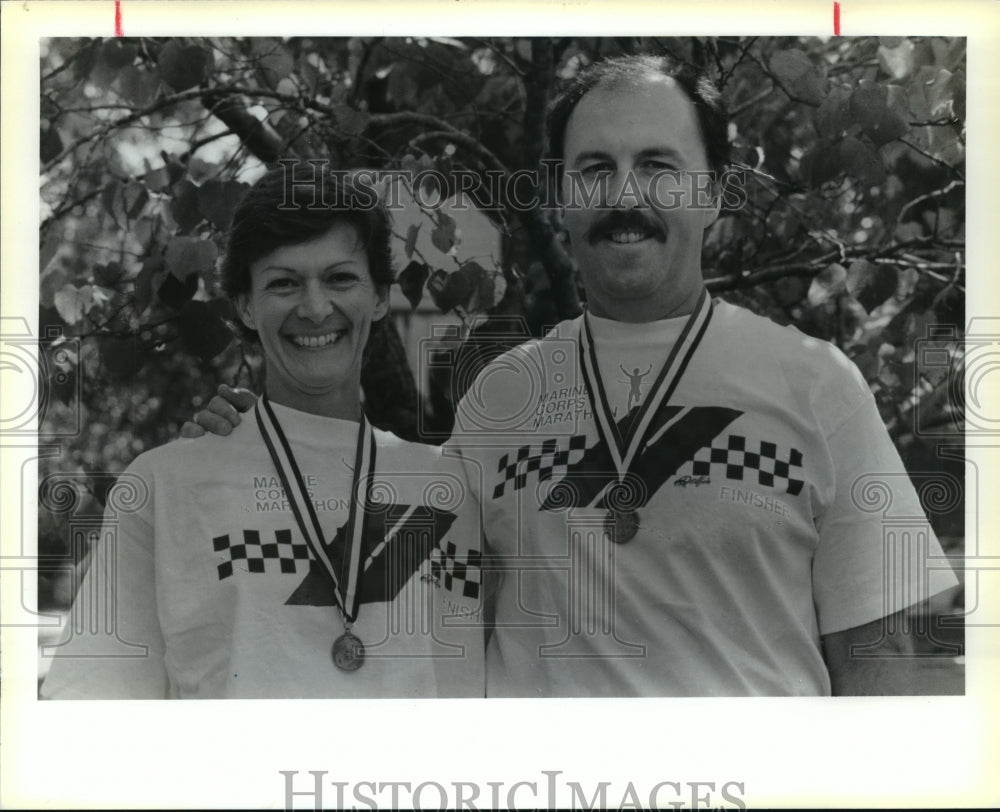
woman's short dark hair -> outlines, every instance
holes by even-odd
[[[548,137],[549,157],[563,162],[566,130],[571,114],[584,95],[595,88],[619,85],[634,86],[650,75],[662,75],[673,79],[685,92],[694,104],[701,134],[710,168],[721,176],[729,164],[728,122],[719,91],[706,74],[687,64],[662,55],[631,55],[605,59],[588,66],[573,78],[551,105],[548,117]]]
[[[365,250],[372,279],[377,287],[389,287],[394,281],[391,246],[392,233],[390,216],[379,200],[375,188],[358,183],[349,173],[328,171],[319,160],[311,163],[286,161],[269,171],[252,186],[235,210],[221,269],[221,287],[231,299],[251,290],[250,265],[279,248],[300,244],[321,237],[337,223],[346,223],[353,228]]]

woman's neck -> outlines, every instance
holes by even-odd
[[[359,395],[360,388],[355,386],[351,392],[339,391],[314,395],[305,393],[284,391],[279,387],[268,387],[265,390],[269,399],[273,402],[286,407],[310,414],[355,422],[359,422],[363,413]]]

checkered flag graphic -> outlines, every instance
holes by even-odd
[[[529,473],[537,472],[539,482],[548,480],[558,475],[565,475],[569,466],[574,464],[582,458],[586,449],[586,435],[573,435],[569,440],[568,448],[559,449],[559,441],[555,438],[546,439],[538,450],[533,453],[532,449],[538,449],[538,446],[526,445],[519,448],[514,456],[506,452],[499,460],[498,472],[504,476],[496,486],[493,495],[494,499],[501,497],[505,492],[507,483],[512,481],[514,491],[524,488],[527,483]]]
[[[710,476],[724,473],[725,478],[732,480],[748,480],[756,472],[757,482],[762,485],[779,489],[784,485],[786,494],[795,495],[800,494],[805,481],[792,475],[801,474],[803,459],[801,451],[792,448],[785,459],[779,458],[776,443],[760,441],[757,451],[749,451],[747,438],[738,435],[716,438],[710,448],[702,448],[694,455],[690,473],[695,476]],[[680,476],[684,471],[677,471]]]
[[[439,547],[434,549],[431,554],[431,569],[434,577],[442,580],[445,588],[453,592],[460,584],[463,597],[477,599],[480,592],[482,578],[481,555],[478,550],[470,550],[463,561],[458,560],[457,549],[453,542],[448,542],[443,550]]]
[[[296,574],[298,561],[305,562],[307,569],[310,556],[306,543],[293,543],[291,530],[285,529],[275,531],[275,543],[262,543],[258,530],[243,530],[243,542],[232,544],[228,534],[213,538],[213,549],[217,553],[228,556],[228,560],[222,561],[218,564],[219,579],[221,580],[234,575],[234,561],[246,561],[246,571],[261,574],[266,573],[265,562],[276,561],[282,573]]]

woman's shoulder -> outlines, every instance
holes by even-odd
[[[197,438],[177,438],[155,447],[146,450],[137,456],[128,467],[126,471],[166,474],[176,469],[189,475],[203,470],[209,472],[219,465],[230,463],[233,458],[244,452],[247,446],[248,434],[253,428],[245,418],[228,436],[220,436],[209,433]]]

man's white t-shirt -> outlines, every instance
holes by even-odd
[[[869,392],[855,365],[831,345],[717,300],[708,327],[669,401],[658,410],[625,484],[634,498],[640,526],[631,542],[613,544],[606,529],[610,484],[619,478],[598,432],[577,359],[581,319],[562,323],[544,339],[515,348],[485,369],[458,409],[455,431],[447,447],[464,459],[473,490],[480,496],[490,556],[500,556],[494,627],[487,652],[488,696],[829,695],[830,682],[820,649],[820,637],[886,616],[956,583]],[[623,426],[645,398],[687,318],[627,325],[589,316],[597,360],[614,420]]]

